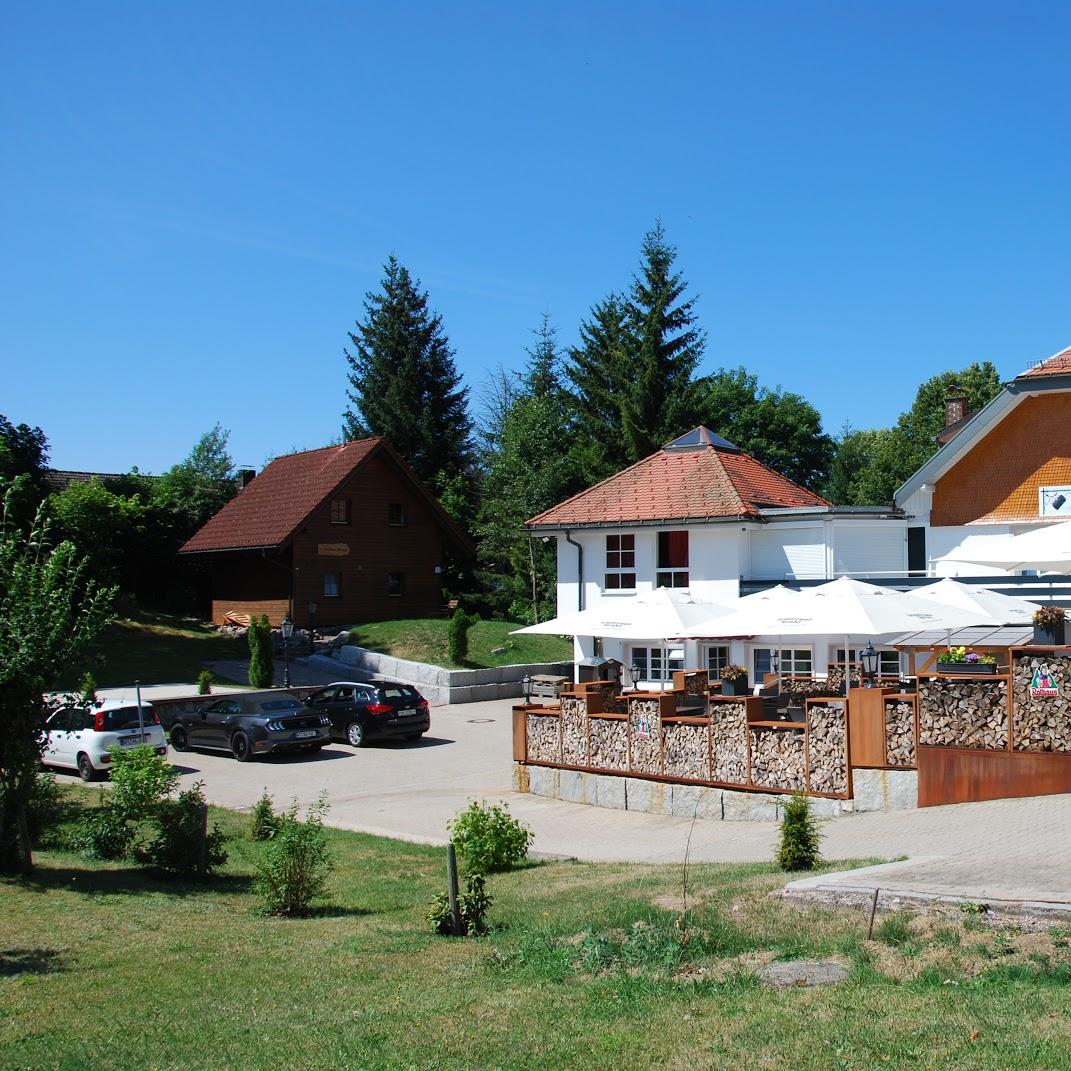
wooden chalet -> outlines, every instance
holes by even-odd
[[[442,612],[442,573],[447,561],[473,557],[471,541],[443,510],[433,495],[385,439],[372,438],[276,458],[182,547],[180,554],[204,556],[209,562],[212,622],[223,624],[228,613],[266,615],[274,626],[288,616],[299,626],[338,626],[373,620],[435,616]]]

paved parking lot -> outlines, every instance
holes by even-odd
[[[601,809],[511,791],[511,701],[433,708],[431,732],[417,745],[385,744],[357,750],[335,743],[316,756],[275,758],[241,765],[223,753],[193,752],[172,755],[185,785],[203,778],[210,801],[237,808],[250,808],[266,787],[280,805],[295,797],[303,807],[325,792],[330,803],[329,822],[342,827],[430,842],[445,842],[447,821],[472,798],[505,799],[513,812],[535,830],[534,850],[542,854],[598,860],[680,863],[690,836],[689,857],[695,861],[760,861],[772,858],[777,838],[776,824],[696,821]],[[824,824],[823,854],[829,859],[910,857],[907,863],[875,872],[871,879],[856,871],[850,879],[855,884],[877,884],[883,889],[965,896],[973,900],[1033,900],[1071,903],[1071,795],[1011,800],[883,814],[847,815]]]

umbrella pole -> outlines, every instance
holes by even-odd
[[[844,693],[846,697],[849,695],[850,687],[850,673],[851,669],[850,652],[847,635],[844,636],[844,670],[845,676]]]

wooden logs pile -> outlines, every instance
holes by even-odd
[[[628,767],[628,729],[626,721],[615,719],[606,719],[595,717],[590,720],[590,766],[601,769],[626,771]]]
[[[532,762],[549,762],[560,763],[562,759],[561,734],[561,721],[557,715],[544,715],[528,714],[526,719],[527,725],[527,759]]]
[[[808,759],[810,791],[837,794],[847,792],[848,782],[846,711],[842,707],[826,706],[811,706],[808,711]]]
[[[1003,679],[965,678],[933,678],[919,681],[919,743],[923,745],[989,750],[1006,749],[1008,716],[1007,699],[1007,682]]]
[[[631,750],[631,769],[635,772],[661,774],[661,723],[659,703],[658,699],[637,699],[629,701],[629,734]]]
[[[562,763],[584,766],[588,765],[588,741],[587,737],[588,709],[587,699],[580,697],[561,697]]]
[[[683,675],[683,690],[686,695],[705,695],[709,690],[709,676],[707,670],[694,670],[692,671],[686,671]]]
[[[1042,655],[1025,655],[1016,659],[1013,671],[1014,728],[1013,740],[1015,751],[1071,752],[1071,660],[1046,654]],[[1059,694],[1031,697],[1030,688],[1037,673],[1039,688],[1051,683]]]
[[[900,699],[887,699],[884,704],[885,719],[886,751],[888,765],[899,767],[915,767],[917,763],[915,740],[914,704],[910,700]]]
[[[804,732],[800,730],[760,729],[750,729],[751,747],[751,769],[753,784],[761,786],[789,789],[803,789],[805,782]]]
[[[666,775],[696,780],[710,780],[709,744],[708,726],[703,725],[674,724],[666,724],[664,731],[664,771]]]
[[[744,702],[736,703],[711,703],[711,750],[712,754],[711,779],[715,781],[743,785],[747,783],[747,758]]]

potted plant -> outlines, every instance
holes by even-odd
[[[724,695],[742,696],[749,693],[748,675],[745,667],[730,663],[724,667],[721,673],[722,686],[720,691]]]
[[[997,667],[997,661],[994,656],[970,651],[965,647],[953,647],[939,655],[937,660],[939,671],[944,674],[960,675],[995,674]]]
[[[1061,646],[1065,644],[1065,628],[1066,612],[1061,606],[1047,605],[1039,608],[1033,615],[1033,643],[1037,645],[1054,646]]]

